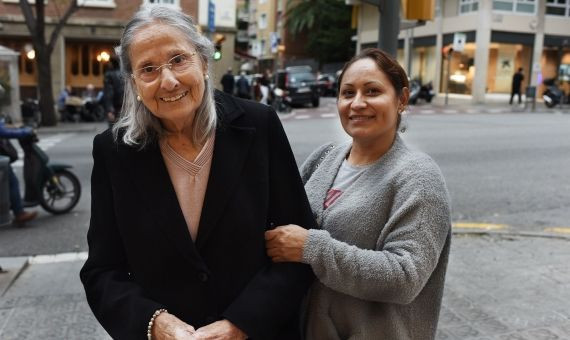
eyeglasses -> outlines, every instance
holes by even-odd
[[[182,74],[192,65],[191,60],[194,55],[196,55],[195,51],[191,53],[182,53],[177,55],[173,57],[166,63],[159,66],[150,65],[137,69],[130,75],[134,78],[135,77],[139,79],[144,82],[152,82],[157,79],[160,73],[162,68],[166,67],[173,72],[177,74]]]

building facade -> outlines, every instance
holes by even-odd
[[[217,6],[215,13],[215,25],[212,31],[208,21],[208,0],[79,0],[80,8],[71,16],[59,35],[51,60],[54,97],[67,85],[71,86],[75,92],[80,93],[89,84],[93,84],[97,90],[102,88],[104,71],[108,62],[108,56],[112,54],[119,41],[124,26],[136,11],[142,6],[156,4],[171,6],[180,9],[197,20],[203,32],[210,35],[214,32],[223,32],[227,39],[222,45],[223,58],[212,65],[215,78],[220,79],[225,69],[233,64],[233,43],[235,32],[235,0],[212,0]],[[20,86],[20,99],[37,98],[37,69],[29,32],[17,0],[0,0],[0,44],[20,53],[18,60],[18,70]],[[58,1],[46,1],[46,33],[47,38],[67,7],[67,3]]]
[[[523,89],[530,85],[537,86],[539,96],[543,89],[542,80],[554,77],[567,86],[570,75],[570,2],[557,0],[437,0],[435,18],[421,26],[400,31],[399,42],[398,59],[412,78],[419,78],[423,83],[431,81],[437,91],[468,95],[477,103],[485,102],[490,93],[510,93],[512,76],[520,66],[524,73]],[[376,46],[378,37],[378,25],[379,17],[378,8],[359,2],[357,45],[358,50],[367,47]],[[454,44],[455,33],[460,33],[464,40],[459,49],[449,53]]]

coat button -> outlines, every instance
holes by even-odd
[[[202,282],[204,282],[208,281],[208,274],[204,272],[200,272],[198,275],[198,279]]]

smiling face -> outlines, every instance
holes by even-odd
[[[167,67],[161,67],[157,78],[149,82],[135,76],[133,79],[137,92],[146,108],[161,121],[168,131],[178,131],[192,125],[196,110],[202,102],[205,86],[205,75],[207,71],[207,67],[200,57],[195,48],[178,29],[164,24],[158,23],[151,26],[146,26],[135,33],[129,52],[132,68],[136,70],[150,66],[162,66],[176,56],[185,53],[188,57],[189,66],[182,71],[174,71]]]
[[[405,99],[398,96],[391,82],[384,72],[380,70],[374,61],[368,57],[356,61],[347,68],[342,78],[337,104],[338,110],[343,128],[353,139],[357,143],[367,144],[386,143],[391,144],[395,136],[397,128],[399,111],[403,109]]]

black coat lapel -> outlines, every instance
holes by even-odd
[[[243,113],[236,108],[235,104],[224,98],[217,98],[224,103],[217,107],[218,115],[222,121],[220,126],[217,130],[212,163],[206,192],[204,200],[196,243],[196,247],[200,250],[204,245],[209,236],[214,229],[219,218],[224,212],[225,207],[228,203],[229,198],[234,190],[236,185],[240,180],[242,169],[255,134],[255,128],[232,125],[233,121]]]
[[[134,168],[133,178],[138,189],[136,194],[140,194],[146,205],[140,209],[149,209],[155,218],[155,224],[158,232],[163,233],[179,252],[183,254],[185,258],[198,268],[203,268],[204,266],[202,261],[191,238],[173,186],[159,148],[157,142],[153,142],[140,151],[132,150]],[[129,169],[133,169],[133,167],[126,167]]]

